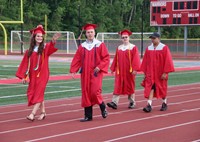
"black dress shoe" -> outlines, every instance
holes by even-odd
[[[144,109],[143,107],[143,111],[148,113],[152,111],[152,108],[150,104],[148,104]]]
[[[102,112],[102,117],[105,118],[108,116],[108,113],[106,109]]]
[[[130,102],[128,107],[129,109],[133,109],[135,106],[135,102]]]
[[[83,122],[92,121],[92,118],[85,117],[85,118],[80,120],[80,122]]]
[[[113,109],[117,109],[117,105],[113,102],[109,102],[111,103],[107,103],[107,106],[112,108]]]
[[[162,103],[162,105],[160,111],[166,111],[168,107],[166,103]]]

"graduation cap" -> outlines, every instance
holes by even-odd
[[[31,30],[30,31],[31,34],[34,35],[32,34],[42,33],[44,36],[45,32],[42,25],[38,25],[37,27]]]
[[[148,37],[150,38],[160,38],[160,34],[156,32],[153,33],[153,34]]]
[[[94,24],[89,23],[85,24],[82,28],[82,30],[78,38],[79,39],[80,39],[84,30],[87,31],[87,30],[96,29],[97,28],[97,24]]]
[[[95,24],[91,24],[89,23],[87,24],[82,27],[82,30],[88,31],[86,30],[96,29],[97,27],[97,25]]]
[[[122,36],[123,35],[128,35],[128,36],[132,35],[132,32],[126,29],[121,31],[118,33]]]

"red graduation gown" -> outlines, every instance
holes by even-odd
[[[92,106],[96,104],[101,104],[103,101],[102,94],[101,96],[102,90],[102,85],[103,73],[107,73],[108,72],[109,60],[109,54],[105,44],[95,39],[94,40],[91,48],[89,48],[87,42],[82,43],[78,48],[74,57],[72,61],[70,69],[70,73],[76,73],[81,67],[82,72],[81,73],[81,78],[82,98],[82,104],[81,102],[82,107],[87,107]],[[96,66],[97,67],[101,70],[97,73],[97,76],[94,75],[94,70]]]
[[[44,99],[44,94],[49,77],[49,69],[48,64],[49,56],[58,50],[54,47],[54,43],[51,42],[46,44],[44,50],[43,49],[43,54],[44,55],[40,56],[39,64],[39,68],[36,70],[33,69],[37,66],[37,64],[39,55],[35,52],[34,51],[30,57],[30,61],[29,78],[29,83],[27,91],[28,105],[29,106],[42,102]],[[28,68],[29,61],[28,56],[28,49],[25,53],[21,63],[16,73],[16,76],[21,79],[26,78],[27,75],[25,74]]]
[[[167,94],[167,89],[168,73],[170,72],[174,72],[174,66],[170,52],[169,47],[161,43],[159,43],[159,44],[154,50],[153,43],[151,46],[147,47],[145,52],[143,60],[141,66],[141,71],[143,71],[145,75],[145,78],[143,82],[144,90],[144,94],[145,98],[148,98],[150,94],[152,86],[155,82],[156,89],[154,93],[154,97],[159,98],[165,98]],[[161,77],[163,73],[167,73],[167,79],[165,80],[161,79]]]
[[[115,72],[115,81],[114,90],[113,94],[116,95],[121,95],[121,94],[125,95],[129,95],[134,93],[135,91],[135,75],[132,74],[132,71],[139,71],[140,65],[140,60],[139,56],[138,49],[135,45],[131,44],[130,45],[130,49],[122,49],[123,47],[123,45],[121,45],[116,49],[116,53],[114,59],[110,68],[112,72]]]

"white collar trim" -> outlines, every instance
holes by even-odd
[[[82,47],[88,49],[86,50],[91,50],[95,47],[99,47],[102,42],[96,39],[93,39],[93,42],[90,42],[86,41],[81,44]]]
[[[160,42],[156,48],[154,48],[153,43],[149,46],[148,45],[148,50],[163,50],[164,46],[167,46],[165,44],[161,43]]]
[[[123,44],[118,47],[118,50],[122,50],[123,51],[127,50],[131,50],[136,46],[134,44],[128,43],[130,44],[126,45]]]

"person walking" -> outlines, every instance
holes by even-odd
[[[70,69],[70,73],[72,73],[72,77],[80,70],[81,75],[81,79],[82,99],[81,104],[84,109],[85,117],[79,121],[84,122],[85,122],[93,120],[93,106],[96,104],[100,106],[101,114],[103,118],[106,118],[108,114],[107,113],[106,106],[103,100],[102,93],[102,84],[103,74],[108,72],[108,68],[110,60],[109,61],[110,58],[106,45],[102,42],[96,39],[95,36],[95,30],[98,26],[95,24],[87,24],[81,29],[85,30],[86,40],[86,41],[81,44],[75,54],[72,61]]]
[[[48,64],[50,55],[57,51],[57,48],[55,48],[55,44],[56,40],[60,37],[59,33],[55,34],[50,42],[45,44],[44,42],[44,38],[45,32],[42,25],[38,25],[37,27],[31,30],[30,29],[31,37],[30,46],[28,50],[26,51],[18,69],[15,76],[22,80],[22,83],[26,83],[29,77],[29,82],[27,92],[28,106],[33,106],[32,112],[26,117],[28,120],[33,121],[35,120],[35,116],[39,108],[41,111],[41,113],[37,120],[41,120],[45,119],[46,115],[45,107],[44,102],[44,95],[46,86],[48,82],[49,76],[49,68]]]
[[[126,29],[118,33],[121,35],[122,43],[124,43],[117,47],[116,52],[114,59],[110,68],[112,73],[115,72],[115,77],[114,90],[112,100],[112,102],[107,103],[107,106],[112,108],[113,109],[117,109],[119,100],[120,99],[120,95],[124,95],[128,96],[129,103],[128,108],[132,109],[133,108],[134,108],[136,104],[135,97],[135,79],[137,72],[138,70],[139,72],[140,64],[140,60],[137,46],[129,42],[130,38],[130,35],[132,35],[132,32]]]
[[[147,47],[142,62],[140,70],[144,72],[144,79],[142,83],[141,84],[144,88],[144,97],[148,99],[147,102],[147,106],[143,108],[143,111],[148,113],[152,111],[152,100],[155,96],[156,99],[161,98],[163,102],[160,111],[166,111],[168,107],[167,104],[167,91],[168,75],[170,72],[174,72],[174,66],[169,48],[168,47],[168,46],[160,42],[160,34],[159,34],[155,32],[149,38],[151,39],[152,43],[151,45]]]

